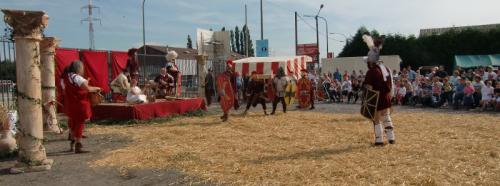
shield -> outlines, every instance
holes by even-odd
[[[311,102],[310,97],[311,99],[311,81],[306,78],[302,78],[298,81],[297,85],[298,89],[298,94],[299,104],[300,108],[306,108],[310,106]]]
[[[235,102],[233,91],[229,77],[224,74],[222,74],[217,77],[217,90],[220,94],[220,92],[224,92],[224,96],[220,96],[220,103],[221,107],[224,112],[228,112],[231,108]]]
[[[371,90],[367,89],[363,92],[362,101],[361,114],[365,117],[369,119],[374,120],[377,110],[378,101],[379,99],[379,91]]]
[[[285,101],[287,105],[289,105],[293,104],[296,96],[296,92],[297,88],[295,84],[291,81],[290,81],[287,86],[285,90]]]

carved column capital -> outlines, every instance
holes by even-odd
[[[17,10],[1,9],[4,14],[4,20],[7,24],[13,28],[14,32],[14,37],[19,37],[37,39],[41,39],[43,29],[48,25],[48,21],[49,17],[42,11],[33,11]]]
[[[52,37],[44,37],[40,43],[41,54],[42,53],[54,53],[56,48],[59,46],[59,40],[56,39],[58,38]]]
[[[205,65],[208,58],[208,56],[204,55],[199,55],[195,56],[196,59],[198,64]]]

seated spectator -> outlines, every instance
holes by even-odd
[[[448,74],[445,70],[444,66],[442,65],[440,65],[438,71],[436,72],[436,76],[437,76],[442,79],[446,77],[447,75],[448,77]]]
[[[350,81],[348,76],[344,76],[344,79],[341,86],[342,92],[342,100],[346,98],[348,98],[347,101],[348,104],[349,102],[349,97],[353,96],[352,95],[352,85],[351,81]]]
[[[449,80],[446,77],[443,82],[443,92],[441,95],[440,102],[439,106],[442,106],[447,107],[452,105],[453,99],[453,87]]]
[[[473,95],[475,91],[473,85],[472,87],[472,83],[470,81],[466,81],[464,89],[464,105],[467,110],[473,108],[474,100]]]
[[[457,70],[456,69],[453,73],[453,75],[449,78],[449,82],[450,82],[452,86],[457,86],[459,83],[460,76],[460,72]]]
[[[485,85],[481,88],[481,92],[482,96],[481,99],[482,111],[485,111],[488,105],[492,105],[493,103],[494,93],[494,89],[492,86],[492,81],[488,80],[487,80]]]
[[[495,95],[496,99],[495,108],[496,111],[500,111],[500,81],[497,81],[496,84],[496,86],[494,90]]]
[[[476,76],[474,79],[474,82],[472,84],[474,88],[473,99],[473,106],[474,108],[480,106],[481,96],[481,90],[484,85],[483,81],[482,81],[480,76]]]
[[[464,97],[465,79],[460,78],[459,81],[459,85],[458,83],[455,87],[454,93],[455,92],[453,99],[454,107],[454,109],[458,109],[461,104],[462,104]]]
[[[403,85],[406,89],[406,93],[403,99],[403,105],[404,105],[408,104],[410,99],[413,95],[413,88],[409,81],[406,79],[403,80]]]
[[[493,68],[492,66],[488,66],[486,69],[486,73],[485,71],[482,77],[483,81],[489,80],[493,80],[497,79],[497,75],[494,71],[493,73]]]
[[[396,97],[397,103],[398,105],[402,105],[402,103],[403,99],[406,94],[406,87],[402,84],[400,80],[397,80],[396,83],[396,89],[397,89],[396,93]]]
[[[361,83],[359,83],[359,80],[355,79],[353,79],[352,84],[352,95],[354,98],[353,104],[354,103],[356,103],[360,96],[361,92]],[[349,102],[351,99],[351,97],[349,97],[348,100]]]
[[[432,98],[434,103],[438,103],[440,102],[440,98],[442,93],[443,83],[439,81],[439,77],[438,76],[434,76],[432,80]],[[437,104],[436,104],[435,106],[441,106]]]
[[[131,79],[131,88],[128,93],[126,99],[128,103],[132,104],[143,103],[147,103],[147,100],[146,95],[143,94],[141,90],[137,85],[137,79]]]

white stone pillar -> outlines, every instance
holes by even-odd
[[[4,20],[7,24],[13,28],[15,44],[16,58],[17,95],[19,118],[18,132],[16,137],[19,145],[19,153],[17,163],[10,171],[12,173],[19,173],[26,172],[50,170],[53,162],[52,160],[47,159],[45,149],[43,145],[43,129],[42,110],[41,77],[40,70],[41,66],[40,59],[40,48],[39,43],[42,39],[42,32],[48,23],[48,17],[43,11],[34,11],[12,10],[3,9],[2,11],[5,15]]]
[[[203,98],[205,97],[205,80],[206,76],[205,67],[207,59],[207,56],[203,55],[198,55],[196,56],[197,64],[198,84],[198,97]]]
[[[41,56],[41,63],[42,67],[41,71],[42,95],[43,121],[44,131],[58,133],[62,132],[58,124],[56,110],[57,103],[56,99],[55,82],[56,84],[55,75],[55,63],[54,59],[55,51],[58,45],[58,40],[53,37],[47,37],[42,40],[40,44]]]

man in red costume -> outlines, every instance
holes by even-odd
[[[234,87],[230,79],[234,76],[233,75],[232,65],[228,64],[225,72],[224,72],[217,77],[217,85],[218,89],[219,99],[223,112],[223,116],[221,116],[222,121],[225,122],[228,120],[228,115],[229,111],[234,104],[237,103],[236,97],[234,95]],[[236,105],[235,108],[236,110]]]
[[[66,68],[62,77],[64,84],[64,109],[65,113],[68,117],[68,125],[70,129],[71,139],[70,147],[70,151],[74,151],[76,153],[84,153],[89,151],[82,150],[83,146],[82,147],[81,141],[83,134],[84,122],[91,117],[91,112],[90,103],[88,97],[88,92],[99,92],[101,89],[98,87],[93,87],[88,85],[88,81],[84,77],[84,67],[82,61],[75,60]]]
[[[367,44],[370,50],[366,59],[368,68],[369,69],[366,74],[364,84],[365,88],[377,91],[379,92],[379,96],[377,108],[376,107],[377,111],[373,120],[374,124],[375,142],[375,146],[380,146],[384,145],[383,132],[384,130],[390,144],[395,144],[395,138],[393,129],[393,125],[390,113],[391,102],[393,85],[392,84],[393,79],[390,72],[391,72],[389,68],[384,65],[383,62],[379,61],[379,54],[383,44],[383,37],[373,40],[370,36],[364,35],[363,38]],[[383,131],[382,124],[385,126]]]

